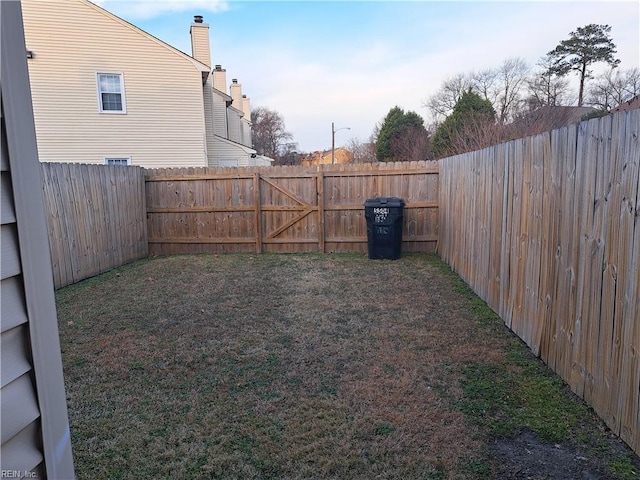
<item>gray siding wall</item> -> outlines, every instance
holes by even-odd
[[[37,155],[20,2],[0,2],[1,36],[0,100],[1,128],[0,168],[2,196],[0,237],[2,260],[0,264],[1,311],[0,332],[0,364],[1,470],[4,476],[22,477],[33,471],[38,478],[73,479],[74,475],[55,306],[47,236],[41,192],[40,166]]]

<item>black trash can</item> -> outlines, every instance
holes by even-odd
[[[367,199],[364,204],[365,210],[365,216],[367,223],[368,253],[369,259],[398,259],[401,253],[401,249],[403,222],[403,214],[405,203],[403,199],[395,197],[377,198]]]

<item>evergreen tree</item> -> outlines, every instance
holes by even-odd
[[[616,47],[609,35],[611,27],[607,25],[590,24],[583,27],[578,27],[576,31],[570,33],[570,38],[561,42],[557,47],[546,55],[553,61],[548,73],[564,76],[573,71],[577,71],[580,77],[578,101],[578,107],[583,105],[584,88],[586,79],[591,78],[591,73],[589,66],[598,62],[605,62],[615,68],[621,61],[615,58]]]
[[[416,131],[427,135],[423,120],[418,114],[412,111],[405,112],[404,110],[396,106],[390,110],[383,121],[382,125],[378,134],[376,144],[376,156],[379,161],[393,161],[398,160],[398,155],[394,153],[394,144],[399,138],[406,137],[409,131]]]
[[[482,98],[469,89],[458,101],[454,107],[453,111],[437,129],[433,141],[433,151],[436,157],[442,157],[484,147],[491,134],[495,129],[495,111],[490,101]]]

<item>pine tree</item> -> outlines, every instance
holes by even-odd
[[[607,25],[590,24],[583,27],[578,27],[576,31],[570,33],[570,38],[562,41],[557,47],[546,55],[553,61],[548,73],[564,76],[573,71],[579,72],[580,80],[578,102],[578,106],[583,106],[583,101],[585,81],[591,77],[590,65],[599,62],[605,62],[615,68],[621,61],[615,58],[616,47],[609,35],[611,27]]]

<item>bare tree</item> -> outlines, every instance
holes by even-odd
[[[252,131],[252,135],[254,147],[259,154],[274,158],[277,163],[280,157],[287,154],[291,149],[286,146],[292,144],[293,135],[285,129],[285,125],[283,117],[277,112],[264,107],[256,107],[251,111]]]
[[[482,149],[505,141],[506,131],[504,126],[498,124],[489,118],[478,115],[475,115],[467,118],[462,126],[451,133],[450,138],[450,146],[445,156],[451,156]]]
[[[526,83],[527,91],[527,97],[526,102],[528,110],[533,110],[543,106],[557,106],[570,104],[572,93],[569,85],[569,81],[566,77],[557,75],[549,71],[554,61],[548,56],[544,56],[538,63],[539,72],[529,77]]]
[[[298,149],[298,144],[294,142],[290,142],[280,146],[277,152],[275,159],[275,165],[300,165],[302,158],[301,154],[297,151]]]
[[[412,127],[404,131],[399,135],[391,140],[391,146],[394,153],[394,160],[399,161],[421,161],[433,159],[430,137],[428,132],[423,128]]]
[[[519,108],[530,67],[522,58],[508,58],[498,67],[469,73],[459,74],[446,80],[440,89],[423,104],[429,111],[435,123],[439,123],[452,112],[455,105],[460,99],[464,93],[470,89],[484,99],[490,101],[496,110],[498,123],[503,124],[514,117]]]
[[[523,92],[530,68],[526,61],[521,58],[514,57],[506,59],[498,68],[484,70],[472,74],[473,86],[473,91],[477,93],[483,98],[490,101],[496,110],[498,123],[503,124],[513,119],[521,104],[523,97]]]
[[[429,111],[434,123],[439,123],[452,112],[455,105],[466,91],[472,87],[473,81],[470,74],[459,74],[445,80],[441,88],[434,94],[427,99],[423,104]]]
[[[504,124],[514,118],[516,112],[520,110],[520,105],[523,99],[523,91],[526,86],[526,82],[530,69],[529,65],[521,58],[509,58],[503,62],[497,71],[499,79],[499,84],[500,88],[494,106],[496,110],[499,124]]]
[[[511,123],[504,126],[503,137],[504,141],[531,136],[550,131],[578,121],[580,117],[576,118],[576,109],[573,107],[548,105],[539,107],[529,111],[524,111]]]
[[[497,69],[486,69],[470,74],[472,81],[472,91],[478,94],[482,98],[491,102],[492,105],[496,106],[499,88],[499,75]]]
[[[357,137],[353,137],[347,141],[345,148],[353,154],[352,163],[373,163],[377,162],[376,153],[376,147],[375,142],[361,142]]]
[[[636,67],[626,70],[612,69],[595,78],[588,90],[586,101],[585,103],[603,110],[610,110],[640,94],[640,69]]]

